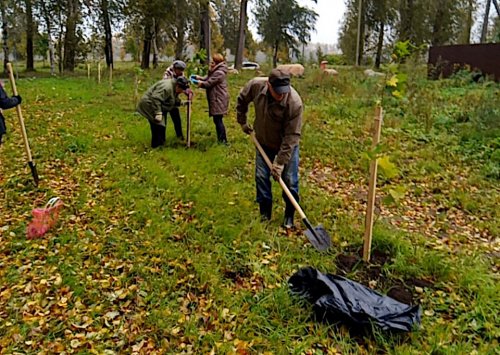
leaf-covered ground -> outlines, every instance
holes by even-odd
[[[151,150],[149,127],[144,118],[134,115],[134,81],[132,68],[123,68],[114,73],[113,88],[83,74],[65,78],[48,78],[42,71],[18,81],[30,144],[41,180],[38,189],[33,186],[14,109],[6,111],[9,134],[0,152],[0,354],[354,354],[498,354],[500,334],[500,288],[497,275],[500,264],[500,100],[498,83],[472,83],[466,74],[441,82],[427,82],[417,70],[411,69],[407,97],[397,102],[385,97],[382,142],[378,154],[393,165],[393,176],[379,174],[373,249],[373,264],[366,265],[358,259],[363,237],[373,113],[376,100],[382,98],[378,83],[349,68],[339,68],[339,78],[326,77],[310,69],[304,79],[293,79],[293,85],[303,97],[305,108],[300,171],[301,203],[312,224],[323,223],[334,241],[330,252],[321,254],[309,245],[300,228],[288,233],[280,227],[284,208],[279,187],[274,185],[275,205],[272,223],[261,224],[254,198],[254,146],[235,121],[235,95],[253,73],[229,77],[232,99],[230,113],[225,119],[231,146],[217,145],[203,90],[196,90],[192,128],[192,149],[176,139],[169,121],[167,147]],[[387,295],[405,291],[409,301],[422,305],[422,329],[411,334],[395,335],[378,331],[350,332],[345,326],[321,324],[313,320],[311,307],[289,293],[287,279],[303,266],[313,266],[324,272],[342,274]],[[57,227],[41,239],[27,240],[25,234],[34,207],[42,207],[53,195],[65,202]],[[141,81],[140,93],[161,76],[162,67]]]

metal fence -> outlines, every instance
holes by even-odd
[[[428,69],[428,74],[430,78],[448,77],[460,70],[467,69],[481,73],[490,76],[496,81],[500,81],[500,44],[490,43],[492,44],[451,45],[449,46],[441,46],[431,47],[429,52]]]

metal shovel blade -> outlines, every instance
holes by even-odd
[[[326,230],[321,224],[313,228],[307,220],[306,227],[307,225],[308,229],[304,231],[306,236],[313,246],[315,248],[321,251],[327,251],[331,245],[331,238]]]
[[[39,180],[38,174],[37,171],[36,166],[31,160],[28,164],[32,173],[32,175],[34,180],[35,186],[38,186]]]

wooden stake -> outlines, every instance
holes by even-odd
[[[100,61],[98,64],[98,84],[102,83],[101,82],[101,72]]]
[[[375,197],[378,158],[371,162],[370,169],[369,191],[368,193],[367,210],[365,222],[365,235],[363,251],[363,259],[366,263],[370,260],[373,226],[373,217]],[[382,107],[377,106],[375,110],[374,131],[372,146],[372,150],[377,146],[380,141],[380,135],[382,120]]]
[[[90,79],[90,65],[88,62],[87,66],[88,70],[88,79]]]
[[[187,141],[187,147],[189,148],[191,144],[190,136],[191,132],[191,101],[189,100],[187,104],[187,127],[186,131]]]

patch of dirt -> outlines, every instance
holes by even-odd
[[[338,268],[344,272],[344,274],[351,272],[354,267],[361,259],[359,256],[355,255],[347,255],[341,254],[337,257],[337,261],[336,264]]]
[[[402,283],[397,284],[397,285],[390,289],[386,296],[388,296],[400,302],[408,305],[412,305],[413,303],[413,293],[408,290],[405,287]]]
[[[338,255],[336,263],[339,273],[345,275],[354,271],[354,280],[370,288],[374,288],[373,283],[375,280],[375,289],[389,289],[388,296],[400,302],[411,306],[416,300],[413,293],[413,287],[434,288],[434,283],[428,280],[413,278],[406,279],[404,282],[388,278],[382,272],[383,266],[390,262],[390,256],[387,252],[376,250],[372,251],[369,264],[362,261],[362,250],[353,250],[353,254],[342,254]]]
[[[222,273],[223,273],[224,278],[228,279],[235,283],[242,283],[244,279],[246,279],[252,276],[252,272],[248,266],[238,266],[233,269],[228,268],[224,269]]]
[[[412,279],[407,280],[407,283],[412,285],[415,286],[425,288],[434,288],[434,283],[425,280],[414,278],[410,278]]]

